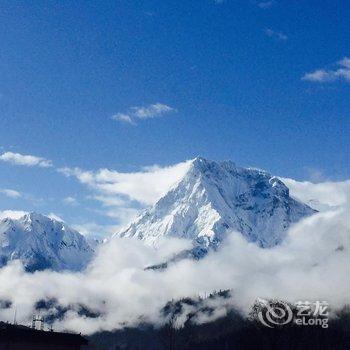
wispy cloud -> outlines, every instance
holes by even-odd
[[[21,193],[15,190],[11,189],[6,189],[6,188],[4,189],[0,189],[0,193],[10,198],[14,198],[14,199],[22,197]]]
[[[100,203],[101,207],[97,212],[101,215],[112,219],[118,224],[113,227],[120,229],[130,223],[140,212],[145,207],[153,204],[167,192],[186,172],[190,166],[190,162],[185,162],[166,167],[154,166],[143,168],[139,171],[131,173],[124,173],[113,170],[106,169],[102,169],[95,171],[88,171],[77,168],[62,168],[57,170],[68,177],[74,177],[92,193],[86,198],[94,200]]]
[[[337,68],[332,70],[322,69],[318,69],[312,72],[307,73],[300,79],[308,81],[319,83],[324,83],[338,81],[343,81],[350,82],[350,57],[345,57],[336,63]]]
[[[116,121],[127,123],[134,125],[136,125],[136,124],[133,120],[130,115],[123,113],[118,113],[114,115],[110,118]]]
[[[141,119],[145,119],[157,117],[169,112],[174,111],[174,108],[171,107],[167,105],[159,103],[157,103],[151,105],[147,107],[134,107],[130,108],[134,111],[135,116]]]
[[[45,167],[45,168],[53,166],[52,161],[44,158],[31,155],[25,155],[18,153],[8,152],[4,153],[0,155],[0,160],[16,165],[27,166],[34,166]]]
[[[116,232],[120,229],[120,225],[101,225],[94,222],[85,222],[87,223],[75,224],[71,226],[71,227],[78,231],[80,233],[87,237],[92,238],[102,239],[106,237],[110,236]]]
[[[305,80],[315,82],[330,82],[336,80],[335,76],[334,76],[333,72],[324,70],[317,70],[310,73],[306,73],[302,78],[302,80]]]
[[[283,33],[278,31],[275,31],[269,28],[268,28],[264,30],[265,34],[269,37],[276,39],[280,41],[284,41],[288,40],[288,36]]]
[[[264,2],[260,2],[257,4],[259,8],[263,9],[267,9],[271,7],[274,3],[274,1],[262,1]]]
[[[93,198],[100,201],[105,205],[124,205],[126,200],[135,201],[143,205],[149,205],[154,204],[156,200],[166,193],[172,185],[178,181],[186,172],[191,164],[188,161],[165,167],[155,166],[143,168],[141,172],[125,173],[107,169],[101,169],[97,171],[86,171],[79,168],[62,168],[57,170],[68,177],[72,176],[78,179],[79,182],[98,192]],[[118,195],[118,201],[115,200]]]
[[[159,103],[152,104],[148,106],[138,106],[129,108],[127,112],[123,113],[118,113],[112,116],[111,119],[121,122],[127,123],[133,125],[137,125],[136,121],[139,120],[149,119],[159,117],[171,112],[175,112],[177,110],[165,104]]]
[[[78,204],[78,200],[77,202],[76,198],[69,196],[67,198],[66,196],[63,200],[64,203],[70,205],[76,205]]]

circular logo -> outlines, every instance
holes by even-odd
[[[261,305],[260,309],[258,312],[258,318],[261,323],[265,326],[272,328],[289,324],[293,318],[293,312],[289,305],[282,301],[260,301]]]

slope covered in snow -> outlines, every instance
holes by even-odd
[[[18,219],[6,218],[0,221],[0,267],[5,265],[9,261],[18,259],[22,261],[27,271],[42,270],[48,268],[56,270],[70,270],[77,271],[83,269],[91,259],[93,254],[93,250],[82,235],[78,232],[70,228],[64,223],[36,213],[29,213]]]
[[[263,247],[272,247],[282,242],[290,225],[316,212],[308,206],[290,197],[288,189],[282,181],[262,170],[237,167],[232,161],[216,162],[201,158],[197,158],[192,161],[186,174],[175,186],[152,207],[143,212],[140,216],[123,231],[116,235],[122,237],[134,237],[142,240],[150,245],[157,246],[159,239],[164,236],[187,238],[193,241],[195,249],[205,250],[209,247],[216,248],[230,231],[239,231],[246,239]]]

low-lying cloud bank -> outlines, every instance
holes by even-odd
[[[142,321],[161,323],[160,310],[169,300],[186,296],[193,297],[221,289],[232,289],[232,295],[228,303],[246,314],[256,298],[279,298],[293,302],[300,300],[317,301],[327,301],[334,310],[350,303],[350,217],[349,192],[344,190],[344,183],[332,184],[333,190],[326,192],[327,184],[322,191],[321,184],[307,186],[293,183],[291,187],[292,195],[310,196],[324,207],[324,211],[302,221],[290,229],[288,236],[282,245],[271,249],[263,249],[245,241],[239,233],[232,232],[219,252],[209,254],[205,259],[198,261],[183,260],[162,271],[143,270],[145,267],[162,261],[188,246],[188,242],[175,240],[165,241],[161,249],[154,250],[137,241],[126,239],[115,239],[102,247],[93,262],[84,273],[57,273],[48,271],[26,274],[18,263],[14,263],[0,270],[0,318],[12,321],[15,307],[17,311],[17,322],[28,323],[32,316],[35,303],[41,300],[56,300],[52,308],[63,307],[67,308],[61,319],[55,321],[54,327],[87,333],[92,333],[99,330],[110,330],[128,325],[135,325]],[[88,307],[90,315],[81,311],[81,307]],[[12,302],[11,307],[3,301]]]
[[[307,181],[301,182],[286,178],[282,178],[282,180],[290,190],[291,195],[308,204],[319,211],[323,211],[349,205],[350,199],[350,180],[335,182],[330,181],[318,183],[314,183]]]

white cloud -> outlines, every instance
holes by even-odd
[[[145,167],[142,171],[131,173],[126,173],[105,169],[101,169],[95,172],[91,171],[87,171],[77,168],[62,168],[57,170],[67,176],[74,176],[83,184],[88,186],[92,189],[96,190],[98,193],[95,199],[101,200],[105,205],[108,200],[110,201],[112,196],[117,196],[118,200],[124,203],[123,198],[127,198],[129,200],[136,201],[143,205],[150,205],[155,203],[155,201],[165,194],[169,189],[173,185],[186,173],[190,165],[190,161],[186,161],[172,166],[162,167],[156,165],[151,167]]]
[[[288,40],[288,36],[281,32],[275,31],[269,28],[268,28],[263,32],[269,37],[274,38],[280,41],[284,41]]]
[[[68,167],[64,167],[62,168],[58,168],[57,171],[62,174],[68,177],[73,176],[77,177],[81,183],[86,184],[92,184],[94,180],[94,173],[91,171],[85,171],[77,167],[72,168]]]
[[[342,80],[350,83],[350,58],[346,57],[336,63],[338,68],[331,70],[322,69],[318,69],[312,72],[305,74],[302,78],[302,80],[321,83],[328,82],[333,82],[338,80]]]
[[[138,118],[143,119],[153,118],[164,114],[175,110],[171,107],[167,105],[159,103],[158,103],[145,107],[134,107],[130,108],[134,111],[134,115]]]
[[[15,198],[13,199],[20,198],[22,196],[21,193],[15,190],[11,189],[0,189],[0,193],[5,195],[10,198]]]
[[[310,73],[306,73],[302,78],[302,80],[305,80],[315,82],[330,82],[336,80],[335,76],[332,71],[328,71],[320,69]]]
[[[123,113],[118,113],[114,115],[110,118],[117,121],[124,122],[129,124],[136,125],[134,121],[133,121],[131,116],[127,114]]]
[[[103,206],[108,207],[116,207],[123,206],[127,204],[127,201],[124,199],[119,197],[104,195],[96,195],[92,196],[89,196],[86,198],[96,200],[102,203]]]
[[[84,222],[86,223],[74,224],[70,226],[85,236],[95,238],[102,239],[104,238],[112,235],[120,229],[120,225],[101,225],[94,222]]]
[[[118,113],[112,116],[111,119],[129,124],[136,125],[136,121],[139,120],[149,119],[151,118],[160,117],[170,112],[174,112],[177,110],[165,104],[159,103],[152,104],[148,106],[143,106],[133,107],[129,108],[128,112],[124,113]]]
[[[53,165],[51,160],[48,160],[44,158],[31,155],[24,155],[19,153],[7,152],[6,152],[1,155],[0,156],[0,160],[16,165],[31,166],[48,167],[52,167]]]
[[[112,170],[102,169],[95,171],[85,171],[79,168],[61,168],[57,171],[68,177],[75,177],[79,182],[87,187],[93,193],[86,198],[99,201],[103,207],[99,210],[94,211],[99,214],[115,220],[117,224],[112,226],[118,229],[113,232],[114,233],[128,225],[140,212],[145,207],[153,204],[160,198],[178,181],[185,175],[190,165],[190,160],[170,166],[162,167],[155,165],[142,168],[140,171],[131,173],[124,173]],[[101,225],[101,232],[108,232]]]
[[[137,216],[140,212],[140,210],[136,208],[128,207],[115,207],[113,208],[108,210],[104,212],[104,215],[117,220],[119,224],[118,226],[118,230],[120,230],[130,224]]]
[[[69,196],[67,198],[66,196],[63,200],[64,203],[70,205],[76,205],[78,204],[78,200],[77,202],[76,198]]]
[[[350,202],[350,180],[339,182],[331,182],[331,181],[319,183],[314,183],[306,181],[302,182],[299,182],[292,179],[282,178],[282,181],[289,187],[291,195],[308,204],[318,210],[334,209],[345,205]]]
[[[0,211],[0,220],[7,218],[16,219],[18,219],[22,217],[28,213],[26,211],[14,210],[2,210],[4,211]]]

